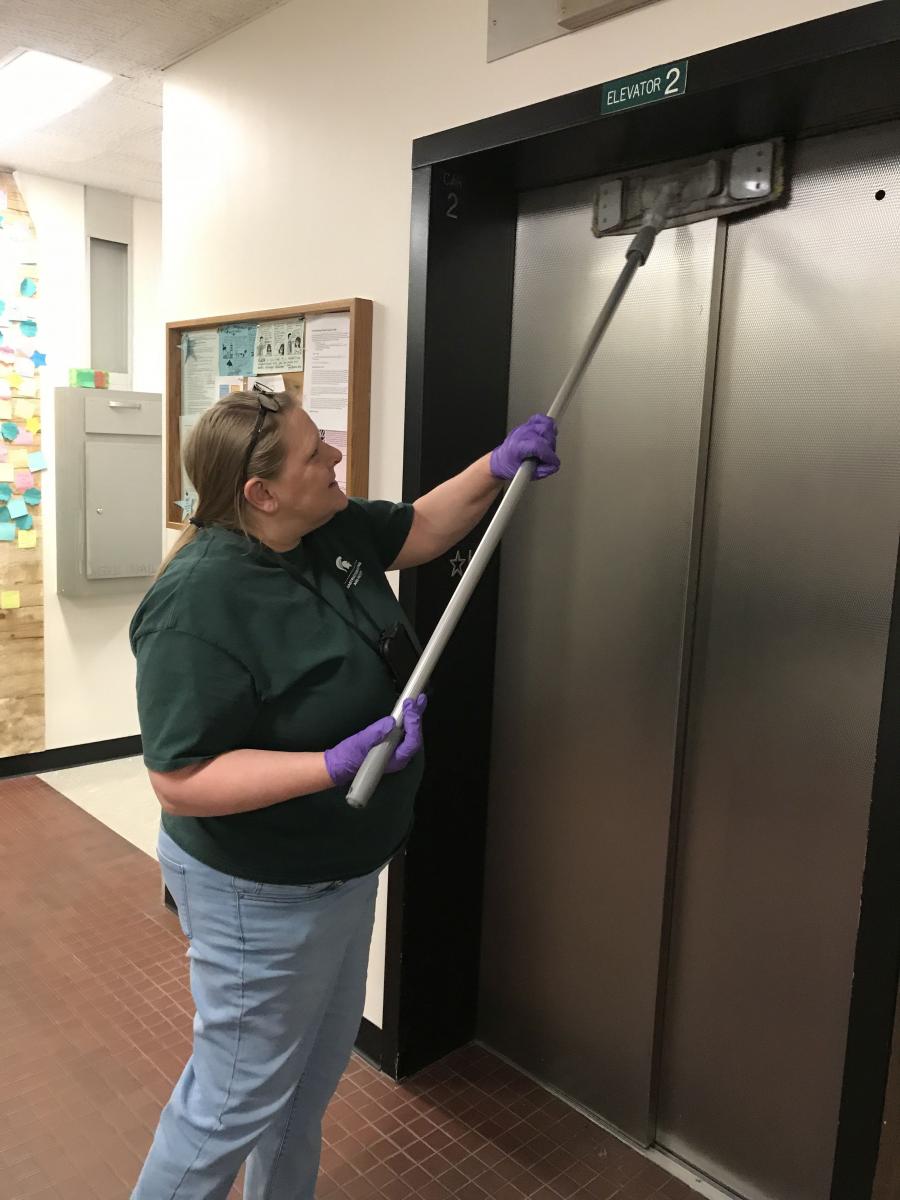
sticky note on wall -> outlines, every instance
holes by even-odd
[[[47,469],[46,461],[43,452],[39,451],[27,455],[27,465],[32,472],[38,472]]]
[[[11,484],[14,482],[14,470],[12,464],[8,463],[0,463],[0,482],[7,482]]]
[[[20,469],[15,471],[15,476],[14,483],[17,491],[26,493],[25,497],[26,503],[39,503],[39,498],[37,501],[28,499],[28,493],[33,491],[34,478],[31,472],[26,469]]]
[[[16,590],[0,591],[0,609],[5,610],[17,609],[20,608],[21,602],[20,592]]]
[[[0,542],[13,542],[16,537],[16,526],[8,522],[0,522]]]
[[[21,549],[28,549],[35,548],[37,544],[37,532],[33,530],[19,530],[17,535],[18,547]]]
[[[12,416],[12,402],[8,399],[0,399],[0,421],[10,420]]]
[[[14,411],[14,415],[18,418],[26,421],[34,416],[36,411],[36,407],[33,401],[20,397],[15,400]]]
[[[14,520],[17,518],[27,515],[27,508],[24,499],[20,497],[12,497],[8,502],[7,506],[10,518]]]
[[[23,448],[12,447],[8,452],[8,462],[15,468],[27,468],[29,460],[29,454],[27,450]]]

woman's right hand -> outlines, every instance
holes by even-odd
[[[385,740],[394,731],[395,721],[389,716],[374,723],[358,733],[352,735],[331,749],[325,751],[325,764],[329,775],[336,786],[345,786],[353,780],[370,751]],[[428,698],[423,694],[415,700],[405,700],[403,707],[403,726],[404,736],[393,752],[384,772],[390,774],[402,771],[420,751],[423,745],[422,718]]]

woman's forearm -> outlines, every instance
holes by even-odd
[[[423,546],[416,555],[417,561],[425,561],[437,557],[456,544],[476,526],[498,496],[504,482],[491,475],[489,455],[485,455],[463,471],[418,499],[414,505],[418,530]]]
[[[150,780],[164,811],[176,815],[199,817],[225,816],[265,808],[293,798],[326,790],[334,786],[325,764],[324,754],[241,749],[225,753],[205,762],[170,772],[149,771]]]

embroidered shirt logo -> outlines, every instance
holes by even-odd
[[[362,578],[363,574],[363,570],[362,563],[358,561],[352,563],[338,555],[336,562],[336,566],[341,573],[345,575],[344,586],[347,591],[358,585]]]

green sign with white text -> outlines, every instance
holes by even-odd
[[[686,90],[689,60],[682,60],[617,79],[603,85],[601,115],[609,115],[632,108],[684,95]]]

